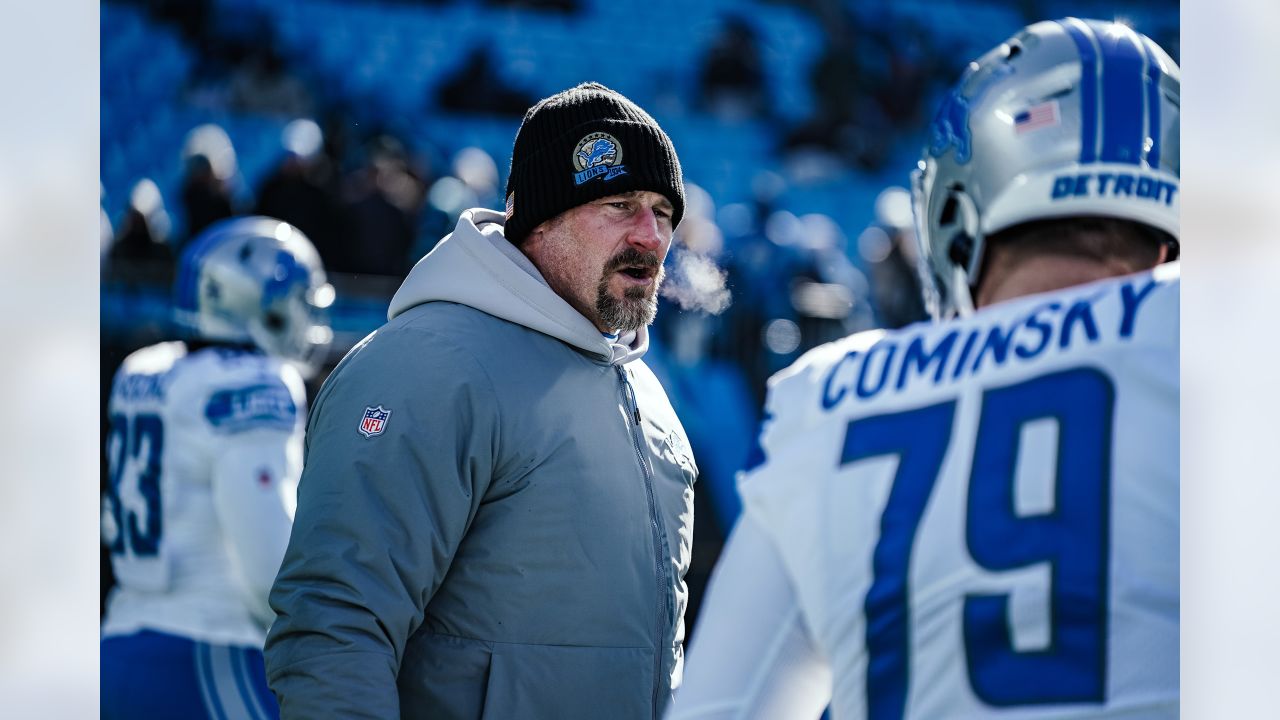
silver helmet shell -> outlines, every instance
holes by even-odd
[[[315,371],[333,337],[326,313],[335,296],[316,249],[300,230],[285,222],[262,216],[230,218],[210,226],[191,242],[181,257],[175,288],[175,321],[189,336],[210,341],[251,344],[271,355],[293,363],[308,376]]]
[[[912,179],[923,288],[931,314],[938,319],[972,310],[971,288],[977,285],[986,237],[1003,230],[1030,221],[1073,216],[1099,216],[1132,220],[1162,231],[1176,242],[1179,237],[1179,68],[1169,55],[1147,37],[1120,23],[1071,18],[1032,24],[970,64],[955,87],[946,96],[930,128],[929,141]]]

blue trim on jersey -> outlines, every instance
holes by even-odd
[[[245,651],[241,649],[231,648],[230,655],[234,679],[243,704],[254,720],[258,720],[263,717],[262,711],[254,695],[248,688],[245,666],[242,657]]]
[[[1090,163],[1097,161],[1098,119],[1098,81],[1099,67],[1097,51],[1091,38],[1073,22],[1067,20],[1058,22],[1074,40],[1079,52],[1082,66],[1081,75],[1081,151],[1079,162]]]
[[[226,712],[222,705],[218,692],[218,685],[212,669],[212,654],[210,645],[200,642],[196,644],[197,667],[200,674],[201,684],[207,708],[211,715],[219,720],[227,720]]]
[[[104,638],[100,645],[101,675],[100,709],[103,720],[127,720],[170,717],[198,720],[278,720],[278,705],[267,684],[262,651],[252,646],[221,645],[198,642],[185,637],[147,630],[132,634]]]
[[[1143,90],[1145,55],[1132,31],[1117,34],[1103,30],[1097,25],[1089,21],[1090,29],[1100,46],[1103,63],[1101,95],[1103,116],[1102,143],[1100,159],[1105,162],[1140,164],[1145,136],[1143,107],[1146,97]]]
[[[1147,135],[1151,141],[1151,147],[1145,154],[1145,159],[1150,167],[1159,168],[1161,148],[1160,143],[1162,132],[1160,109],[1161,109],[1161,98],[1159,85],[1160,73],[1159,61],[1156,52],[1152,49],[1150,40],[1143,37],[1139,39],[1147,60],[1146,75]]]
[[[262,651],[252,648],[242,649],[246,675],[249,681],[251,691],[256,702],[255,706],[261,711],[263,717],[269,720],[278,720],[280,715],[279,706],[275,696],[268,686],[266,679],[265,661]]]

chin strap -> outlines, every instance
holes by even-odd
[[[972,292],[972,283],[979,273],[985,248],[985,235],[981,232],[978,209],[972,197],[967,193],[957,189],[949,197],[955,201],[957,209],[959,229],[948,244],[948,257],[952,264],[951,293],[953,305],[959,317],[966,317],[974,313],[975,307]]]
[[[959,317],[967,317],[973,314],[975,310],[974,303],[970,289],[968,275],[962,267],[954,266],[953,270],[952,287],[952,297],[954,306]]]

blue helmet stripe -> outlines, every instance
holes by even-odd
[[[195,311],[198,306],[197,300],[199,271],[205,255],[212,251],[227,234],[215,226],[210,230],[206,230],[199,239],[191,244],[182,255],[175,294],[175,304],[177,309]]]
[[[1162,132],[1160,109],[1161,109],[1161,97],[1159,85],[1161,70],[1157,54],[1152,49],[1150,45],[1151,41],[1145,37],[1140,39],[1147,58],[1146,75],[1146,89],[1148,114],[1147,135],[1150,139],[1151,145],[1144,157],[1150,167],[1156,168],[1160,167],[1160,143]]]
[[[1144,91],[1144,68],[1146,57],[1134,33],[1130,31],[1114,32],[1120,25],[1113,25],[1111,30],[1101,30],[1098,25],[1090,23],[1090,29],[1102,49],[1102,108],[1103,112],[1102,143],[1100,161],[1107,162],[1140,164],[1145,136],[1143,105],[1146,99]]]
[[[1098,127],[1098,78],[1099,70],[1098,55],[1091,38],[1085,34],[1086,25],[1072,18],[1059,22],[1072,38],[1077,46],[1082,66],[1080,92],[1081,144],[1080,163],[1091,163],[1097,161]]]

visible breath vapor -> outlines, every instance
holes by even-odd
[[[715,315],[724,311],[731,303],[731,294],[726,285],[726,273],[718,267],[710,257],[685,250],[677,247],[673,252],[668,275],[661,288],[661,295],[686,310],[699,310]]]

